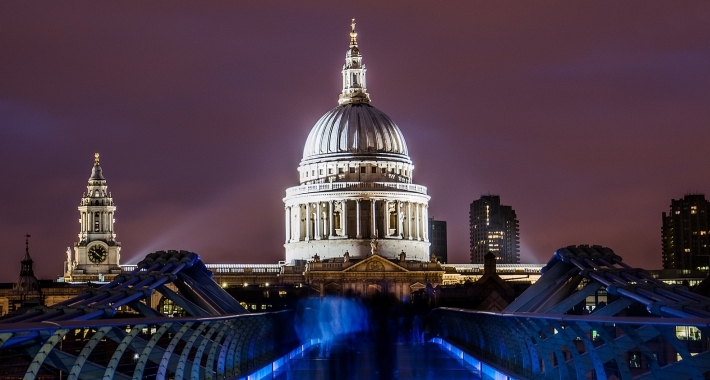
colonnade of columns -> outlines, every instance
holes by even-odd
[[[102,232],[113,232],[112,227],[113,211],[87,211],[81,213],[81,233]],[[96,227],[98,221],[98,230]]]
[[[428,241],[428,205],[424,203],[383,199],[377,199],[369,198],[369,215],[368,220],[363,220],[363,211],[368,212],[367,208],[363,210],[363,197],[350,199],[309,202],[285,207],[285,221],[286,243],[302,241],[343,238],[354,238],[361,239],[368,231],[370,237]],[[355,227],[353,232],[348,222],[348,210],[350,206],[354,206],[355,216]]]

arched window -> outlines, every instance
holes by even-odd
[[[95,212],[94,217],[94,224],[95,232],[98,232],[100,228],[100,214],[99,212]]]

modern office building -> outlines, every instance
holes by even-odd
[[[699,270],[708,272],[710,268],[710,203],[705,198],[704,194],[687,194],[681,199],[671,201],[669,213],[662,212],[663,225],[662,230],[662,238],[663,250],[662,255],[664,269]]]
[[[447,248],[447,236],[446,221],[436,220],[433,218],[429,218],[429,235],[430,245],[430,255],[435,255],[441,263],[448,263]]]
[[[519,224],[515,212],[511,206],[501,205],[499,195],[484,195],[479,199],[470,204],[470,251],[471,263],[483,263],[485,255],[490,251],[497,257],[499,264],[515,264],[520,262],[519,247]]]

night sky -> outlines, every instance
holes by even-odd
[[[4,262],[0,281],[13,281],[19,272],[25,233],[31,233],[31,252],[38,278],[54,278],[61,273],[66,250],[78,239],[78,205],[91,171],[94,151],[100,152],[103,171],[117,207],[115,231],[122,246],[122,263],[135,263],[148,253],[162,248],[197,251],[206,262],[273,263],[284,259],[284,189],[298,184],[297,169],[308,132],[321,115],[337,105],[351,19],[355,17],[373,105],[389,115],[401,128],[415,165],[414,182],[428,187],[431,198],[429,215],[448,222],[450,262],[468,262],[468,205],[482,194],[500,194],[502,202],[515,208],[520,224],[522,262],[546,262],[555,249],[572,244],[597,244],[611,247],[633,266],[661,268],[661,213],[687,192],[710,192],[710,7],[708,1],[542,2],[335,2],[185,2],[1,2],[0,7],[0,254]]]

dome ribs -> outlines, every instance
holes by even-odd
[[[377,116],[385,116],[378,118],[373,118],[373,125],[377,131],[376,135],[377,141],[377,150],[379,151],[392,152],[396,152],[392,148],[389,134],[388,130],[392,123],[386,123],[389,121],[385,114],[379,113],[381,114]],[[370,112],[377,112],[377,109],[371,109]],[[384,123],[391,124],[389,125],[384,125]]]
[[[330,153],[339,151],[340,132],[342,128],[336,128],[335,126],[342,123],[342,113],[330,115],[333,120],[331,123],[328,123],[328,126],[323,133],[327,134],[328,138],[327,144],[324,148],[324,153]]]
[[[310,132],[304,148],[303,161],[317,159],[323,155],[329,156],[343,154],[369,154],[383,153],[402,156],[404,160],[409,161],[407,146],[401,131],[395,123],[384,113],[371,105],[370,104],[348,104],[336,107],[321,117]]]
[[[369,112],[358,113],[358,128],[364,130],[365,140],[363,145],[364,151],[369,152],[377,151],[378,147],[376,146],[377,132],[376,122],[371,116]],[[373,128],[367,128],[367,126],[371,126]]]
[[[313,148],[313,153],[317,154],[324,153],[322,150],[321,143],[323,136],[323,127],[327,125],[325,123],[321,125],[321,126],[316,132],[314,136]]]
[[[359,127],[359,123],[357,119],[357,113],[352,111],[352,107],[343,107],[347,108],[346,113],[347,113],[348,127],[349,132],[347,136],[349,137],[348,146],[350,147],[349,151],[354,153],[360,151],[362,145],[360,141],[362,134]]]

